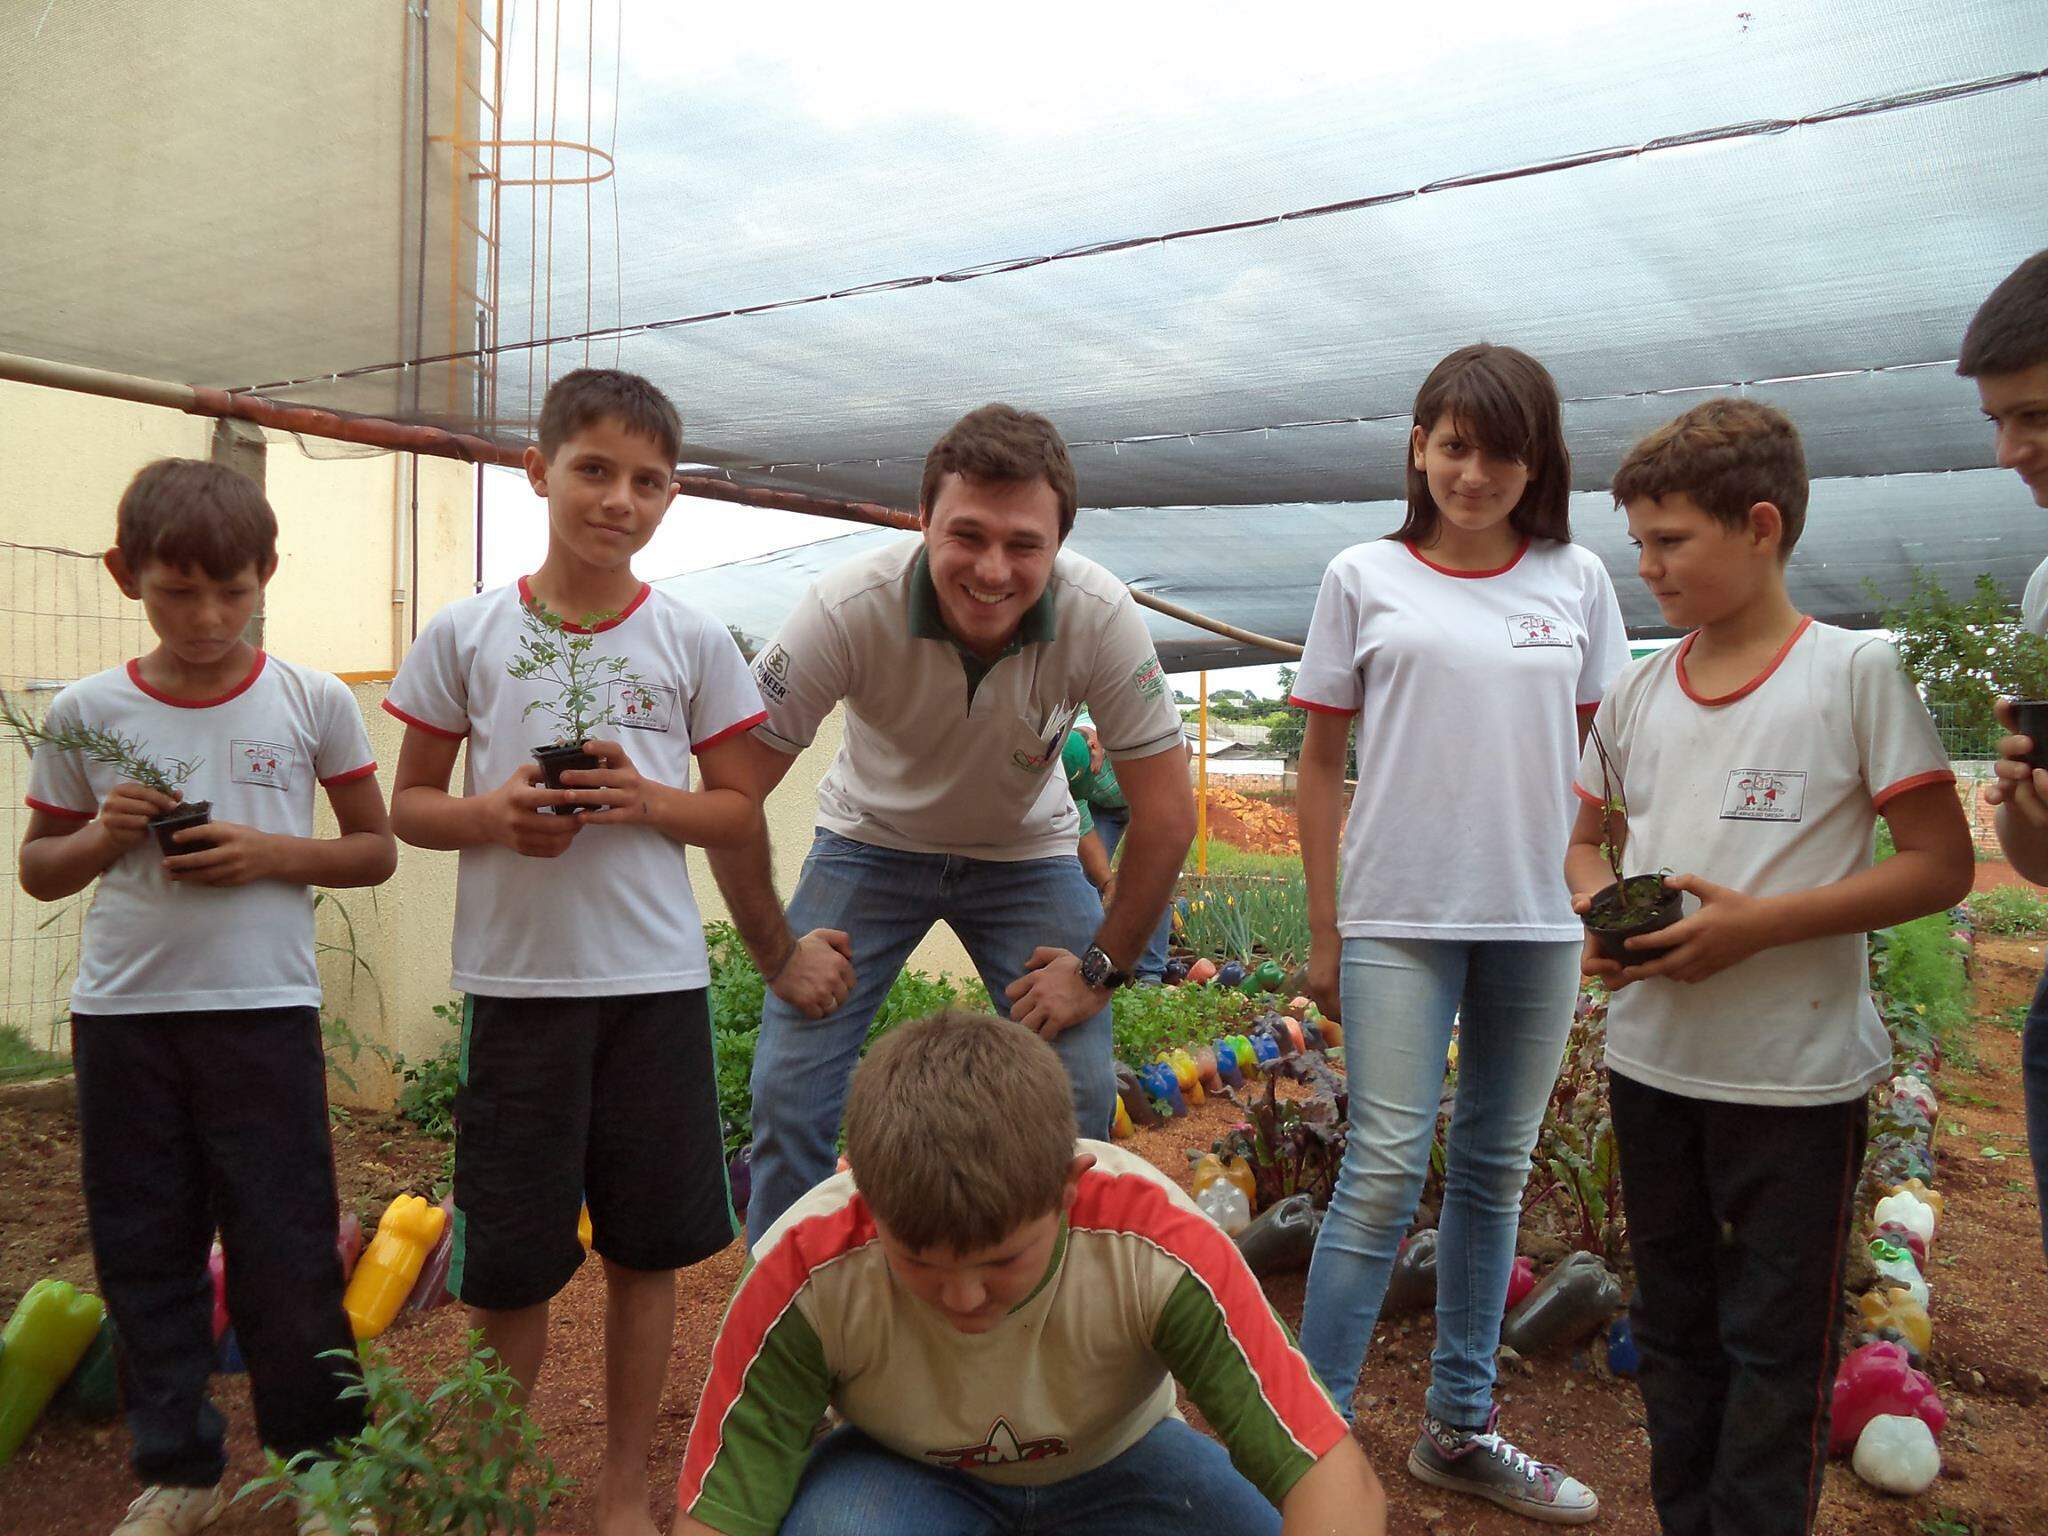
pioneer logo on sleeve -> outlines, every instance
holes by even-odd
[[[281,744],[251,739],[238,739],[231,742],[232,761],[231,778],[237,784],[259,785],[289,791],[296,760],[296,749]]]
[[[1562,621],[1548,615],[1537,613],[1523,613],[1508,616],[1507,621],[1511,645],[1515,648],[1540,647],[1571,647],[1574,642],[1568,630]]]
[[[1741,768],[1730,771],[1720,814],[1721,819],[1785,822],[1799,822],[1803,815],[1803,801],[1807,775],[1804,771]]]
[[[779,703],[786,699],[788,691],[789,654],[781,644],[774,644],[759,656],[754,665],[754,673],[757,685],[763,694]]]

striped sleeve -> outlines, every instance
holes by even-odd
[[[1070,1218],[1073,1226],[1137,1234],[1173,1259],[1184,1272],[1160,1306],[1151,1347],[1192,1398],[1225,1445],[1236,1468],[1277,1506],[1299,1478],[1350,1432],[1231,1239],[1182,1197],[1145,1176],[1089,1173]]]
[[[710,1381],[692,1428],[678,1497],[684,1514],[729,1536],[774,1536],[794,1498],[816,1427],[829,1401],[830,1381],[820,1340],[800,1311],[791,1304],[760,1337],[750,1359],[740,1364],[741,1386],[716,1412]],[[721,1336],[719,1354],[723,1355],[734,1317],[741,1317],[749,1286],[743,1285]],[[731,1362],[714,1360],[714,1379]]]

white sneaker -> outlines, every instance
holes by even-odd
[[[122,1520],[114,1529],[111,1536],[193,1536],[215,1522],[225,1510],[227,1501],[222,1487],[198,1488],[152,1485],[132,1502]]]
[[[301,1504],[296,1536],[381,1536],[375,1521],[368,1513],[358,1512],[351,1517],[345,1528],[337,1528],[325,1513]]]

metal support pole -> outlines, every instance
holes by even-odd
[[[209,445],[209,460],[246,476],[261,490],[265,487],[267,444],[261,429],[245,421],[216,418]],[[257,603],[245,627],[242,638],[259,649],[263,648],[265,624],[265,597],[260,588]]]

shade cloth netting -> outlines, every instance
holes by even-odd
[[[2037,0],[1811,0],[1750,6],[1662,0],[1525,8],[1510,37],[1442,25],[1422,57],[1417,26],[1363,6],[1252,14],[1161,7],[1159,28],[1213,28],[1223,58],[1246,27],[1244,78],[1185,93],[1143,89],[1159,38],[1127,25],[1071,27],[1069,69],[1117,100],[1022,124],[959,111],[931,71],[977,68],[887,9],[845,24],[902,29],[900,45],[845,55],[878,111],[856,112],[774,49],[715,58],[691,45],[702,15],[638,0],[534,28],[535,7],[511,6],[499,135],[540,138],[558,124],[520,62],[539,45],[560,53],[563,79],[599,82],[570,129],[616,155],[616,181],[557,190],[546,274],[538,189],[501,191],[496,311],[478,322],[488,190],[449,163],[448,133],[480,131],[449,70],[489,59],[441,3],[424,23],[403,3],[281,8],[248,0],[179,7],[71,0],[6,6],[0,26],[0,349],[361,411],[523,435],[549,378],[589,360],[647,372],[683,405],[690,458],[750,481],[911,504],[923,451],[962,409],[998,397],[1047,411],[1075,445],[1091,545],[1122,575],[1259,630],[1298,636],[1320,566],[1398,496],[1405,415],[1421,376],[1450,347],[1481,337],[1527,347],[1558,377],[1581,491],[1598,491],[1633,438],[1708,391],[1742,388],[1792,412],[1827,490],[1796,573],[1801,605],[1831,620],[1867,618],[1866,575],[1893,590],[1915,549],[2016,588],[2036,538],[2018,480],[1987,474],[1993,444],[1950,360],[1975,304],[2048,233],[2048,7]],[[1173,577],[1210,548],[1238,580]],[[498,161],[508,181],[541,169],[529,150]],[[1593,499],[1576,516],[1598,548],[1605,518]]]

